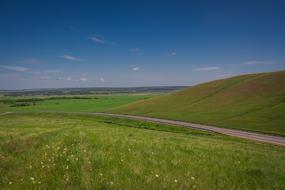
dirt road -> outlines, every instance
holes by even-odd
[[[11,112],[3,112],[5,113],[0,113],[0,117],[1,116],[7,115],[13,113]]]
[[[285,137],[282,137],[270,135],[261,134],[259,133],[249,132],[233,129],[222,128],[205,125],[189,123],[187,122],[178,121],[163,119],[139,116],[125,115],[120,114],[100,113],[92,113],[95,115],[101,115],[117,117],[124,118],[139,120],[149,121],[158,123],[169,124],[179,126],[187,127],[195,129],[210,131],[220,133],[226,135],[242,138],[257,141],[273,144],[281,146],[285,146]]]

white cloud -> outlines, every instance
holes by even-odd
[[[49,80],[51,78],[48,76],[40,76],[40,80]]]
[[[114,45],[117,43],[111,42],[106,41],[94,36],[88,38],[94,42],[102,44]]]
[[[26,59],[19,60],[18,63],[23,64],[39,64],[43,63],[39,60],[35,58],[24,58]]]
[[[105,43],[105,41],[93,36],[93,37],[88,38],[95,42],[100,43]]]
[[[101,77],[99,80],[101,81],[99,82],[105,82],[105,79]]]
[[[89,80],[86,78],[80,78],[79,81],[83,82],[87,82]]]
[[[47,70],[44,72],[51,73],[61,73],[63,71],[57,70]]]
[[[133,71],[135,72],[140,70],[140,68],[138,67],[133,67],[132,70]]]
[[[4,69],[18,72],[25,72],[31,70],[28,68],[19,66],[15,66],[1,65],[0,67]]]
[[[81,61],[81,59],[75,57],[70,55],[63,55],[59,57],[63,58],[67,60],[74,61]]]
[[[18,75],[14,73],[1,73],[0,76],[0,78],[14,78],[18,77]]]
[[[139,48],[133,48],[128,50],[131,52],[140,52],[142,50]]]
[[[248,61],[241,64],[246,65],[270,65],[275,63],[272,61],[260,61],[254,60],[252,61]]]
[[[201,67],[199,68],[195,68],[194,71],[213,71],[220,70],[220,68],[218,67]]]
[[[67,81],[77,81],[75,82],[81,81],[85,81],[85,78],[82,78],[78,80],[76,80],[71,77],[59,77],[54,80]]]
[[[175,56],[178,54],[176,52],[171,52],[167,55],[170,56],[168,57]]]
[[[64,80],[66,79],[62,77],[58,77],[58,78],[55,79],[57,80]]]

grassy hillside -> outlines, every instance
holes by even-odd
[[[0,116],[0,189],[119,189],[147,189],[151,190],[166,189],[285,189],[285,148],[281,147],[257,143],[216,134],[188,129],[150,123],[103,117],[86,116],[73,114],[12,114]]]
[[[136,115],[140,115],[186,121],[199,123],[210,124],[218,126],[248,130],[257,131],[274,134],[285,135],[285,71],[266,73],[243,75],[226,79],[214,81],[198,85],[188,89],[179,92],[164,96],[136,102],[112,111],[112,112]]]

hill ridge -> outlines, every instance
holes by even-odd
[[[256,131],[273,134],[281,135],[285,135],[285,82],[285,71],[276,71],[278,72],[250,74],[243,75],[212,81],[194,86],[171,94],[139,101],[121,107],[110,111],[113,113],[118,113],[134,115],[138,115],[168,119],[172,119],[197,123],[214,125],[220,127],[232,128]]]

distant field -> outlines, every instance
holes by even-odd
[[[98,112],[105,111],[136,101],[150,98],[151,97],[158,96],[158,94],[126,94],[122,95],[108,95],[86,96],[38,96],[16,97],[0,97],[0,112],[11,111],[51,111],[74,112]]]
[[[70,88],[48,89],[37,89],[15,90],[1,90],[0,88],[0,95],[12,96],[16,97],[23,96],[60,96],[71,95],[75,96],[84,95],[114,95],[123,94],[154,93],[167,93],[172,92],[183,89],[183,88],[187,88],[187,86],[152,86],[148,87],[127,87],[123,88],[117,87],[119,88],[100,87],[96,88],[97,87],[91,88]]]
[[[135,115],[140,115],[161,118],[179,120],[212,125],[229,128],[233,128],[285,136],[285,70],[278,72],[244,75],[235,77],[206,83],[195,86],[189,89],[159,97],[153,98],[132,103],[113,110],[111,112]]]
[[[182,128],[129,120],[103,117],[86,116],[73,114],[44,114],[20,113],[0,116],[0,189],[154,189],[237,189],[285,189],[285,148],[247,141],[211,133]]]

